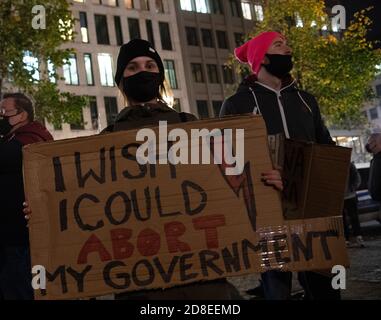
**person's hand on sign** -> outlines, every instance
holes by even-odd
[[[23,211],[25,219],[29,222],[30,218],[31,218],[31,214],[32,212],[29,206],[28,202],[24,202],[23,205],[24,208]],[[30,226],[28,225],[27,225],[28,227]]]
[[[280,171],[278,170],[272,170],[261,174],[263,175],[262,176],[262,181],[267,185],[275,187],[278,191],[283,191],[283,183]]]

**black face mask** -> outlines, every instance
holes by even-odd
[[[132,76],[123,78],[123,90],[127,97],[132,99],[138,102],[147,102],[155,98],[159,97],[159,92],[162,81],[161,74],[157,73],[143,71],[136,74]]]
[[[263,65],[267,71],[278,78],[282,79],[283,78],[287,75],[289,74],[293,67],[292,57],[291,55],[271,54],[266,54],[266,55],[270,61],[270,63],[266,65],[267,64],[263,64]]]
[[[8,119],[5,117],[0,117],[0,136],[4,136],[8,134],[12,129],[13,128],[9,123]]]

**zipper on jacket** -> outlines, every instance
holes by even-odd
[[[288,128],[286,119],[283,105],[281,101],[281,96],[280,92],[276,92],[277,96],[278,104],[281,116],[284,129],[285,135],[287,139],[290,139],[290,136]]]

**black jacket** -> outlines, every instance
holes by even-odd
[[[372,198],[377,201],[381,201],[381,151],[380,153],[376,154],[373,159],[371,163],[368,186],[369,192]]]
[[[18,129],[11,135],[4,138],[0,141],[0,245],[11,246],[27,246],[29,242],[29,237],[28,230],[26,226],[26,221],[23,214],[23,202],[25,201],[23,180],[22,163],[22,149],[24,145],[53,139],[49,132],[43,126],[37,122],[32,122]]]
[[[237,93],[225,100],[221,109],[220,116],[244,114],[249,113],[261,114],[263,116],[267,129],[269,135],[274,135],[284,133],[286,137],[297,140],[308,141],[324,144],[332,144],[333,142],[327,129],[323,123],[318,105],[316,99],[310,94],[304,91],[299,90],[292,79],[288,79],[279,92],[271,88],[256,81],[253,77],[249,77],[242,82],[237,91]]]
[[[115,121],[115,123],[107,127],[102,133],[111,132],[141,128],[153,126],[158,126],[160,121],[167,121],[168,124],[183,122],[194,121],[198,119],[193,115],[188,113],[182,112],[179,113],[165,104],[164,103],[160,103],[155,105],[146,104],[145,106],[132,106],[124,108],[118,115]]]

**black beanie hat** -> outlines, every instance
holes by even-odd
[[[164,81],[164,67],[161,58],[157,52],[153,47],[150,42],[140,39],[135,39],[121,46],[118,57],[117,62],[117,70],[115,76],[115,81],[118,87],[123,76],[124,71],[126,67],[130,61],[137,57],[146,56],[154,59],[158,66],[160,73],[162,77],[162,81]]]

